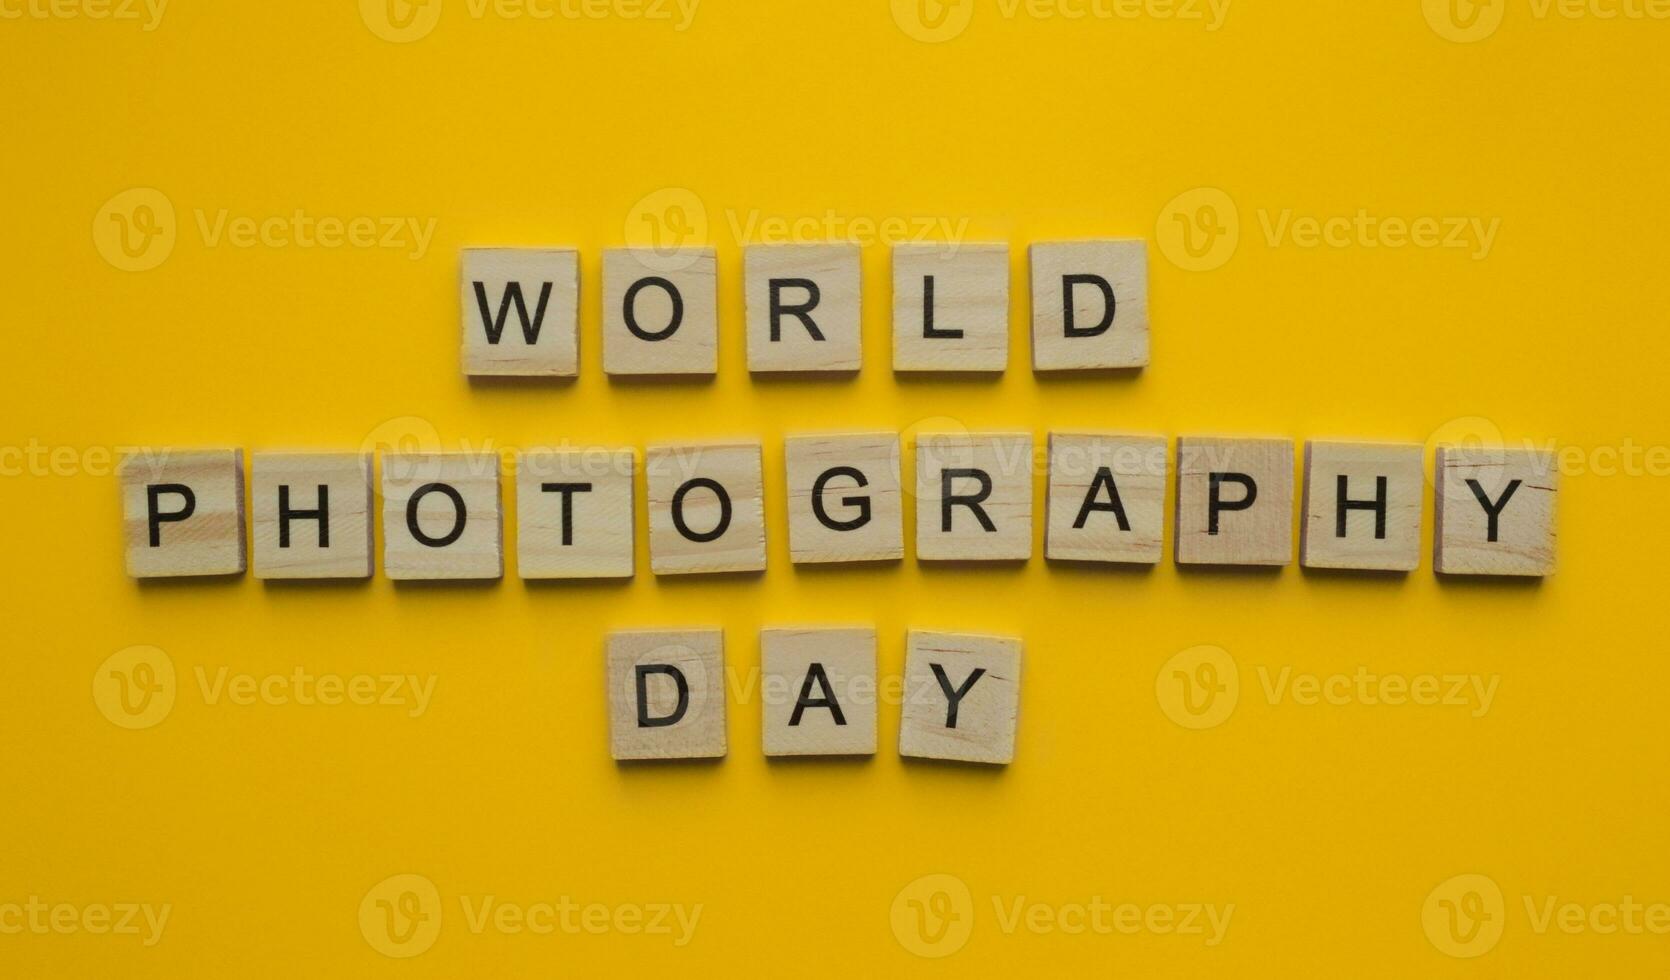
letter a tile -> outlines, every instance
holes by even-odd
[[[761,631],[763,749],[767,756],[813,756],[874,755],[877,747],[877,684],[876,633],[872,628],[776,628]]]

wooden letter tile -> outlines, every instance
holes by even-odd
[[[366,579],[373,574],[372,533],[372,456],[358,453],[288,453],[256,452],[251,465],[254,574],[259,579]]]
[[[1441,446],[1437,451],[1435,470],[1436,500],[1435,568],[1440,574],[1541,577],[1552,575],[1555,569],[1555,511],[1558,477],[1554,453],[1541,451]]]
[[[1155,565],[1161,560],[1168,456],[1168,446],[1165,438],[1091,433],[1052,433],[1050,437],[1049,490],[1046,506],[1046,555],[1047,559]]]
[[[495,454],[434,453],[386,453],[382,462],[384,566],[387,576],[395,580],[439,580],[494,579],[503,576],[499,457]]]
[[[874,755],[877,749],[877,666],[875,630],[866,628],[793,629],[768,629],[761,631],[763,746],[766,756],[817,756]]]
[[[1031,557],[1033,537],[1031,522],[1033,491],[1032,439],[1028,433],[1010,434],[921,435],[916,444],[917,490],[917,556],[919,560],[975,561],[1026,560]]]
[[[910,630],[908,637],[899,751],[906,757],[1005,765],[1013,761],[1018,713],[1022,644],[1018,639]]]
[[[749,368],[751,372],[856,372],[861,367],[861,268],[859,247],[851,244],[779,245],[753,245],[745,249],[746,330]]]
[[[752,571],[764,570],[766,562],[761,447],[758,441],[744,443],[652,446],[646,455],[651,566],[656,575]]]
[[[461,289],[464,373],[473,376],[526,376],[575,377],[578,373],[578,254],[574,249],[472,248],[462,252]]]
[[[717,368],[717,252],[709,246],[671,250],[618,248],[603,251],[603,355],[606,374],[621,376],[715,375]]]
[[[125,456],[118,469],[123,501],[127,574],[136,578],[229,575],[245,572],[243,457],[241,450],[184,451],[160,450],[135,452]]]
[[[1294,447],[1289,439],[1179,438],[1178,444],[1176,559],[1179,564],[1282,566],[1292,561],[1293,487]]]
[[[785,440],[791,557],[794,563],[850,562],[895,560],[903,557],[899,438],[893,433],[801,436]]]
[[[607,640],[607,675],[612,757],[617,761],[716,758],[727,755],[726,699],[722,632],[716,629],[678,631],[619,631],[610,633]]]
[[[1418,567],[1421,545],[1422,506],[1425,489],[1422,446],[1388,444],[1309,441],[1305,444],[1305,471],[1301,531],[1300,563],[1309,568],[1408,571]]]
[[[1030,247],[1033,331],[1033,364],[1036,371],[1087,370],[1144,367],[1149,361],[1146,242],[1140,240],[1037,243]]]
[[[634,453],[629,449],[587,449],[523,452],[517,456],[517,561],[522,579],[629,578],[634,574]]]
[[[1001,373],[1007,368],[1009,343],[1009,250],[1006,244],[913,244],[895,246],[892,253],[894,369],[900,372],[968,372]]]

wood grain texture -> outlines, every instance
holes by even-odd
[[[1313,568],[1388,571],[1415,570],[1420,560],[1423,499],[1426,487],[1422,446],[1349,442],[1307,441],[1305,445],[1300,557],[1302,566]],[[1340,493],[1340,480],[1345,480],[1345,494]]]
[[[631,578],[635,571],[634,498],[635,453],[629,449],[588,448],[583,449],[522,452],[517,457],[517,564],[519,576],[529,579]]]
[[[1010,764],[1014,759],[1019,707],[1022,644],[1020,639],[911,630],[908,635],[899,752],[906,757],[1000,765]],[[952,712],[952,695],[959,694]]]
[[[239,575],[246,570],[243,450],[137,451],[124,456],[117,469],[123,505],[126,570],[134,578]],[[157,519],[154,540],[152,534],[152,499],[154,495]]]
[[[646,455],[651,566],[656,575],[760,571],[766,566],[766,530],[764,521],[761,446],[757,441],[651,446]]]
[[[1146,243],[1143,239],[1036,243],[1030,246],[1033,366],[1036,371],[1094,370],[1140,368],[1149,363],[1148,278]],[[1069,282],[1067,276],[1095,278]]]
[[[1293,561],[1293,510],[1294,448],[1292,440],[1195,437],[1178,439],[1176,542],[1176,559],[1179,564],[1285,566]],[[1216,527],[1212,519],[1212,486],[1214,474],[1221,477]],[[1251,480],[1257,491],[1249,507],[1234,509],[1247,498],[1248,490],[1240,480]]]
[[[495,579],[503,576],[502,522],[499,457],[495,454],[439,453],[386,453],[382,462],[384,569],[390,580],[448,580]],[[413,521],[423,538],[413,532]]]
[[[1169,448],[1166,438],[1101,433],[1057,432],[1049,435],[1049,490],[1046,503],[1046,557],[1053,560],[1143,564],[1155,564],[1161,561]]]
[[[785,439],[785,450],[791,559],[795,564],[897,560],[903,557],[902,491],[900,469],[900,441],[895,433],[872,433],[794,436]],[[818,517],[820,507],[828,523]]]
[[[291,453],[255,452],[251,461],[252,531],[255,577],[262,579],[364,579],[373,575],[372,456],[359,453]],[[288,534],[281,513],[281,500],[287,500]],[[296,512],[311,512],[324,510],[320,516],[299,516]]]
[[[1439,446],[1435,463],[1436,526],[1435,537],[1435,569],[1440,574],[1531,577],[1547,577],[1555,572],[1556,529],[1555,520],[1559,479],[1555,453],[1543,451]]]
[[[900,372],[961,372],[1000,373],[1007,369],[1009,354],[1009,248],[1007,244],[972,243],[900,244],[892,250],[893,315],[893,368]]]
[[[572,248],[471,248],[462,250],[460,286],[463,331],[462,358],[466,376],[576,377],[579,369],[578,336],[579,256]],[[520,307],[508,293],[513,285],[520,291]],[[534,325],[538,330],[531,344],[527,338]],[[530,327],[525,332],[522,314],[524,310]],[[487,316],[482,315],[484,297]],[[545,298],[541,317],[541,295]]]
[[[750,372],[857,372],[861,366],[861,251],[857,245],[842,243],[816,244],[748,245],[744,251],[744,275],[748,363]],[[778,282],[779,308],[786,310],[812,302],[811,291],[789,280],[809,280],[817,289],[816,303],[803,314],[811,320],[811,328],[800,317],[786,312],[779,316],[777,337],[771,336],[772,282]]]
[[[877,642],[874,628],[774,628],[760,631],[761,660],[762,744],[766,756],[822,756],[873,755],[877,750]],[[804,693],[806,705],[797,714]]]
[[[616,761],[719,758],[728,751],[727,715],[722,632],[718,629],[612,631],[605,641],[611,752]]]
[[[717,254],[711,246],[670,250],[620,248],[603,251],[603,299],[602,322],[604,371],[612,376],[642,376],[715,375],[718,355]],[[627,318],[630,297],[631,323]]]
[[[1024,432],[955,435],[921,434],[916,441],[917,559],[925,561],[1024,561],[1032,556],[1033,459],[1031,435]],[[979,498],[977,504],[955,502],[955,498]],[[954,500],[947,505],[946,489]]]

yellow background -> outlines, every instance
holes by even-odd
[[[172,3],[158,25],[45,15],[1,20],[6,376],[0,395],[4,445],[60,449],[61,466],[5,457],[0,730],[6,749],[0,902],[170,902],[173,916],[154,949],[120,936],[0,934],[0,974],[19,977],[598,975],[613,972],[1006,976],[1021,970],[1125,976],[1643,976],[1670,965],[1670,936],[1536,933],[1522,900],[1670,902],[1661,621],[1666,471],[1602,474],[1609,448],[1666,446],[1663,232],[1670,214],[1661,96],[1669,22],[1547,13],[1513,0],[1493,35],[1464,44],[1435,29],[1421,3],[1234,2],[1219,30],[1160,16],[1065,19],[961,0],[966,29],[937,44],[911,36],[886,1],[703,0],[688,28],[623,15],[510,18],[446,0],[428,36],[392,43],[351,2]],[[781,443],[784,433],[847,428],[1075,428],[1433,441],[1455,432],[1575,446],[1561,483],[1559,575],[1540,585],[1436,581],[1429,558],[1408,578],[1059,567],[792,569],[787,558]],[[264,586],[255,579],[142,586],[124,577],[112,446],[352,448],[387,440],[495,449],[736,435],[765,439],[770,568],[762,578],[658,580],[648,573],[640,507],[639,577],[628,584],[445,586]],[[753,668],[762,624],[875,623],[884,674],[898,673],[908,626],[1011,633],[1027,641],[1018,757],[1004,772],[901,763],[895,705],[881,709],[881,754],[867,763],[766,763],[755,700],[730,703],[731,756],[721,764],[619,769],[607,752],[601,640],[610,628],[722,624],[733,673]],[[888,248],[865,248],[865,370],[852,381],[751,380],[744,367],[738,228],[832,211],[839,219],[967,219],[962,238],[1013,244],[1011,369],[998,381],[896,379],[889,369]],[[1240,245],[1221,267],[1188,272],[1151,246],[1153,364],[1138,377],[1035,377],[1028,367],[1025,244],[1051,238],[1156,235],[1170,200],[1204,186],[1234,202]],[[721,372],[711,385],[610,384],[601,371],[599,256],[669,193],[700,204],[721,272]],[[582,375],[576,384],[469,384],[458,367],[458,249],[499,244],[572,244],[582,249]],[[434,704],[418,719],[395,707],[206,704],[194,671],[435,675]],[[695,937],[472,934],[458,896],[516,902],[701,903]],[[993,911],[998,901],[1235,904],[1226,938],[1004,932]],[[1256,671],[1328,674],[1497,674],[1490,712],[1449,707],[1271,704]],[[412,216],[436,226],[429,250],[209,245],[197,225],[227,216]],[[1491,251],[1272,243],[1264,227],[1291,213],[1501,219]],[[425,875],[440,891],[443,925],[433,949],[401,962],[373,950],[357,924],[366,890],[393,874]],[[177,703],[160,725],[128,731],[104,719],[90,694],[101,662],[138,643],[163,649],[178,672]],[[1240,704],[1222,726],[1195,732],[1170,721],[1156,701],[1156,676],[1170,656],[1207,643],[1240,664]],[[1506,895],[1501,943],[1475,960],[1446,957],[1422,930],[1422,904],[1441,881],[1486,874]],[[155,269],[123,272],[102,258],[93,231],[101,206],[128,188],[157,188],[175,210],[177,242]],[[971,893],[968,945],[942,960],[914,957],[890,919],[900,891],[925,874],[951,874]]]

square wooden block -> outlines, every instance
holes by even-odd
[[[892,250],[894,371],[903,372],[966,372],[1001,373],[1007,368],[1009,347],[1009,248],[1007,244],[946,244],[899,244]]]
[[[716,628],[674,631],[618,631],[608,634],[606,658],[612,757],[617,761],[718,758],[727,754],[726,694],[722,632]]]
[[[1049,490],[1046,506],[1046,557],[1050,559],[1115,563],[1156,564],[1161,560],[1169,447],[1165,438],[1097,433],[1060,432],[1049,434]]]
[[[746,325],[749,370],[753,372],[857,372],[861,365],[861,272],[860,249],[851,243],[750,245],[744,250]]]
[[[1552,575],[1555,570],[1557,471],[1555,454],[1541,451],[1440,446],[1437,451],[1435,469],[1436,522],[1435,569],[1440,574],[1539,577]]]
[[[1019,639],[910,630],[908,637],[899,751],[905,757],[1004,765],[1013,761],[1018,717],[1022,644]]]
[[[1411,571],[1420,563],[1422,512],[1425,483],[1422,446],[1416,445],[1306,441],[1300,554],[1302,566],[1314,568],[1392,571]]]
[[[1030,248],[1033,332],[1033,364],[1035,371],[1090,370],[1145,367],[1149,360],[1148,294],[1146,241],[1140,240],[1034,243]]]
[[[899,437],[892,433],[796,436],[785,439],[791,557],[794,563],[853,562],[895,560],[903,557],[902,499]]]
[[[521,452],[517,458],[517,560],[520,577],[527,579],[626,578],[634,575],[634,485],[635,455],[631,449],[586,449]]]
[[[372,526],[372,455],[357,453],[291,453],[257,452],[252,455],[251,471],[254,574],[259,579],[363,579],[373,575]]]
[[[502,521],[500,497],[500,466],[497,454],[435,453],[388,453],[382,459],[384,570],[391,580],[444,580],[497,579],[503,575]]]
[[[877,750],[877,643],[874,628],[777,629],[761,630],[763,750],[767,756],[819,756],[874,755]]]
[[[646,455],[651,566],[656,575],[757,571],[765,569],[766,555],[761,448],[759,441],[732,443],[651,446]]]
[[[1032,523],[1033,477],[1032,439],[1029,434],[919,435],[916,446],[917,494],[917,558],[926,561],[1023,561],[1031,558],[1033,538]]]
[[[233,575],[245,572],[244,481],[242,450],[176,451],[178,450],[137,451],[123,457],[118,470],[123,502],[127,573],[134,578]]]
[[[603,253],[603,301],[602,322],[604,369],[611,376],[715,375],[718,367],[717,252],[709,246],[668,250],[629,248],[606,249]]]
[[[573,248],[470,248],[462,251],[461,286],[464,373],[471,376],[526,376],[575,377],[578,373],[578,329],[579,255]]]
[[[1176,561],[1180,564],[1283,566],[1292,562],[1294,444],[1291,440],[1185,437],[1178,440]]]

